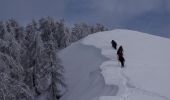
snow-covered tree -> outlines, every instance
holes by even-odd
[[[42,40],[43,42],[50,41],[47,39],[50,39],[49,37],[52,35],[54,35],[57,27],[53,19],[49,17],[47,18],[43,18],[39,20],[39,25],[40,25],[39,29],[41,33]],[[54,40],[52,40],[55,44],[55,48],[58,49],[58,40],[53,38],[51,38],[52,39]]]
[[[104,26],[105,25],[100,24],[96,24],[95,28],[95,32],[94,33],[98,32],[107,31],[109,29]]]
[[[30,90],[24,82],[25,75],[24,74],[24,70],[20,63],[17,62],[12,56],[7,53],[10,53],[13,49],[14,48],[10,48],[10,43],[9,43],[5,41],[0,39],[0,96],[1,100],[33,100],[33,95],[32,95]]]
[[[57,54],[54,47],[54,43],[52,41],[48,41],[45,45],[44,43],[45,47],[45,51],[44,51],[47,59],[46,59],[48,68],[49,70],[48,69],[51,79],[50,77],[51,81],[50,88],[51,95],[52,93],[53,100],[57,100],[57,98],[61,97],[62,93],[63,94],[65,86],[66,86],[64,82],[64,78],[63,76],[64,70],[63,66],[62,66],[60,61],[58,57],[57,58]]]
[[[5,37],[3,37],[5,33],[4,23],[2,22],[0,22],[0,38],[3,39]]]
[[[6,22],[7,32],[13,35],[15,39],[18,43],[22,43],[22,42],[24,38],[24,31],[23,27],[19,26],[18,22],[13,19],[11,19]]]
[[[55,22],[52,18],[48,17],[47,18],[43,18],[39,21],[40,25],[40,30],[42,34],[42,39],[43,41],[47,41],[48,38],[51,34],[54,37],[52,41],[56,44],[54,45],[56,49],[60,49],[64,48],[70,44],[70,35],[71,35],[68,28],[65,25],[64,21],[62,20]]]
[[[18,24],[15,20],[8,20],[5,25],[6,25],[4,33],[5,32],[4,36],[3,34],[3,40],[7,42],[8,42],[8,49],[9,50],[5,51],[9,56],[14,57],[12,58],[18,62],[16,63],[20,63],[21,61],[21,56],[24,50],[23,50],[22,46],[22,42],[24,38],[23,31],[24,30],[20,31],[18,31],[18,29],[20,30],[20,28]]]
[[[90,26],[88,26],[88,25],[84,23],[79,23],[81,24],[75,24],[73,28],[72,29],[72,35],[71,33],[72,38],[71,36],[72,42],[73,42],[78,40],[90,34],[91,34]]]
[[[0,22],[0,100],[34,100],[34,97],[46,93],[50,93],[52,100],[58,100],[62,96],[65,91],[66,86],[63,75],[64,73],[64,69],[62,65],[60,60],[57,55],[57,51],[66,47],[72,42],[76,41],[86,36],[95,32],[102,31],[104,30],[103,26],[99,25],[93,27],[88,25],[84,23],[79,24],[75,24],[75,25],[71,31],[65,24],[64,20],[55,21],[54,19],[49,17],[40,19],[37,23],[34,19],[31,24],[29,24],[25,27],[20,26],[16,20],[12,19],[5,22]]]
[[[71,40],[70,41],[71,37],[71,34],[68,28],[69,27],[66,27],[64,20],[59,20],[61,21],[56,22],[56,25],[57,27],[54,33],[54,37],[58,42],[58,48],[62,48],[61,49],[66,47],[70,44]]]
[[[26,75],[24,81],[29,87],[34,95],[36,95],[35,80],[35,72],[34,70],[36,67],[35,63],[36,59],[36,36],[38,33],[37,23],[34,21],[32,21],[32,23],[26,26],[25,36],[24,43],[24,47],[25,51],[23,55],[22,54],[22,59],[21,63],[24,68]]]
[[[63,75],[63,70],[64,72],[63,66],[61,66],[60,62],[57,56],[56,48],[55,47],[54,38],[52,33],[49,33],[45,35],[49,35],[44,39],[46,40],[40,43],[40,40],[38,40],[42,37],[37,38],[38,41],[37,42],[36,51],[37,49],[37,58],[38,56],[36,63],[37,61],[36,70],[37,88],[38,92],[43,93],[47,91],[51,93],[52,95],[53,100],[57,100],[58,97],[62,95],[63,88],[62,90],[60,90],[59,86],[65,87],[65,85]]]
[[[26,37],[25,44],[27,48],[27,53],[24,55],[27,56],[22,59],[26,58],[24,62],[27,70],[26,71],[27,74],[26,77],[25,81],[30,88],[34,93],[34,95],[39,95],[47,92],[51,93],[54,100],[58,98],[57,97],[61,96],[62,94],[63,89],[60,89],[60,88],[65,86],[64,82],[63,73],[63,68],[60,63],[59,59],[57,56],[57,51],[55,46],[55,42],[52,29],[55,29],[50,26],[50,22],[45,20],[46,19],[42,19],[41,22],[40,26],[40,30],[38,31],[36,27],[32,23],[32,25],[27,26],[26,31]],[[26,62],[27,59],[27,64]]]
[[[25,76],[24,69],[21,64],[21,55],[23,51],[23,49],[21,45],[21,41],[19,40],[23,40],[23,37],[18,36],[17,34],[24,34],[24,33],[16,31],[18,27],[18,25],[14,20],[10,20],[5,23],[6,24],[1,24],[0,26],[2,30],[1,30],[0,49],[0,69],[2,69],[0,72],[1,79],[0,83],[1,87],[0,97],[2,97],[2,99],[0,100],[24,100],[22,99],[29,100],[33,100],[34,97],[33,97],[32,93],[29,88],[24,82]],[[2,28],[3,25],[3,30]]]

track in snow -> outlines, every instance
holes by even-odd
[[[110,48],[106,48],[102,49],[102,55],[106,57],[111,59],[111,60],[103,62],[101,66],[100,67],[102,71],[101,72],[103,76],[105,79],[105,83],[109,85],[113,84],[114,85],[118,85],[121,92],[120,94],[118,92],[118,96],[119,94],[120,96],[120,100],[129,100],[129,96],[134,95],[132,94],[137,94],[148,95],[148,96],[161,98],[165,100],[170,100],[169,98],[160,94],[150,91],[145,90],[138,87],[137,87],[125,73],[126,67],[121,69],[120,67],[121,67],[118,61],[117,61],[115,50],[107,50]],[[117,70],[119,71],[117,72],[115,73],[115,70]],[[111,56],[108,55],[113,55]],[[116,74],[117,74],[118,75],[114,75]]]

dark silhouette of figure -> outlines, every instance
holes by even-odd
[[[124,47],[120,46],[117,51],[117,55],[119,55],[123,56],[123,48]]]
[[[125,60],[123,56],[123,48],[124,47],[120,46],[117,51],[118,60],[120,61],[122,69],[124,66],[124,64]]]
[[[125,60],[123,56],[118,56],[118,60],[119,60],[121,64],[121,68],[125,67],[124,66],[124,64]]]
[[[113,48],[116,49],[117,49],[117,45],[116,41],[112,40],[111,43]]]

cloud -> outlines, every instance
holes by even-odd
[[[98,23],[96,22],[101,23],[106,25],[110,27],[111,28],[116,27],[121,28],[127,22],[139,19],[143,20],[148,17],[147,16],[149,12],[159,13],[158,14],[154,14],[158,16],[159,19],[159,15],[162,16],[162,12],[166,13],[170,13],[170,0],[0,0],[0,20],[4,20],[8,19],[12,17],[17,19],[18,20],[23,23],[27,23],[31,21],[33,18],[38,19],[42,17],[51,16],[57,19],[59,19],[64,18],[68,23],[86,22],[91,24]],[[166,15],[164,16],[168,15],[170,14],[164,14]],[[144,17],[141,16],[146,16]]]
[[[132,17],[140,14],[154,10],[158,10],[161,9],[161,6],[164,2],[164,0],[93,0],[93,3],[96,8],[96,12],[100,15],[113,17],[111,18],[114,19],[119,19],[128,17]],[[103,18],[105,18],[104,16]]]
[[[122,19],[130,17],[153,10],[157,10],[162,9],[163,5],[165,9],[170,12],[170,1],[168,0],[1,0],[0,3],[0,12],[1,16],[0,19],[13,17],[19,19],[26,19],[26,20],[30,19],[34,17],[35,18],[45,16],[53,16],[59,18],[65,18],[69,20],[84,20],[88,21],[101,20],[113,20]]]
[[[31,19],[35,18],[39,18],[47,16],[51,16],[59,18],[63,18],[64,16],[65,9],[66,5],[64,0],[1,0],[0,3],[0,11],[1,17],[0,15],[0,20],[8,19],[12,17],[17,19],[18,20],[22,22],[30,22]]]

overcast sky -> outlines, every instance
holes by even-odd
[[[140,28],[141,25],[145,26],[145,24],[148,24],[148,20],[149,21],[156,16],[155,20],[153,20],[149,22],[149,27],[156,28],[152,25],[156,24],[160,24],[162,28],[168,25],[164,25],[164,22],[170,21],[170,0],[0,0],[0,20],[6,20],[10,18],[14,18],[24,24],[31,22],[32,19],[38,19],[42,17],[51,16],[55,18],[56,19],[60,19],[64,18],[66,22],[73,23],[80,22],[84,22],[92,24],[97,23],[101,23],[106,25],[111,28],[119,27],[132,28],[132,30],[134,26],[139,26],[136,28]],[[147,25],[147,29],[140,29],[143,30],[148,30],[148,26]],[[139,20],[145,22],[141,22],[137,23]],[[168,32],[170,32],[169,28],[168,27]]]

